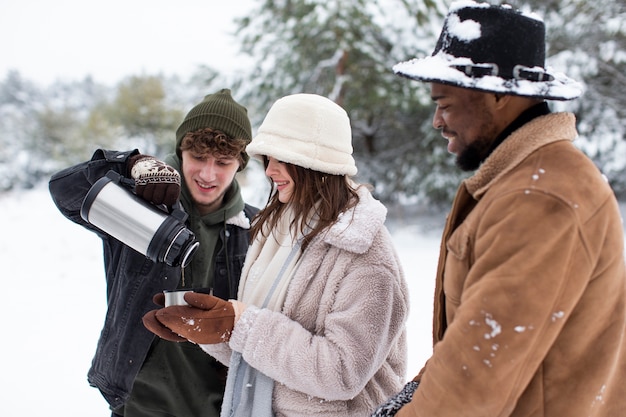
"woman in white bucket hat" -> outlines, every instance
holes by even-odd
[[[273,416],[367,416],[387,397],[401,388],[406,369],[406,345],[405,324],[408,313],[408,290],[397,255],[385,225],[386,209],[366,188],[351,181],[357,170],[352,154],[350,121],[345,111],[329,99],[314,94],[294,94],[275,101],[246,151],[250,156],[263,160],[272,190],[267,206],[255,218],[252,229],[253,242],[246,257],[237,301],[220,303],[207,294],[189,294],[185,298],[193,307],[169,307],[147,316],[147,327],[163,337],[172,337],[172,332],[201,345],[204,350],[230,366],[222,416],[268,417]]]

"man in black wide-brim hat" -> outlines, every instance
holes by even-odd
[[[552,113],[546,100],[571,100],[581,95],[581,85],[562,74],[545,67],[545,26],[539,17],[507,7],[465,1],[452,4],[433,55],[396,64],[393,72],[404,77],[431,83],[431,96],[436,105],[432,126],[440,130],[460,169],[473,172],[459,187],[443,234],[434,301],[433,354],[415,378],[405,388],[376,410],[374,416],[418,416],[611,417],[624,415],[626,408],[626,279],[623,227],[616,199],[605,177],[573,143],[577,133],[573,113]]]

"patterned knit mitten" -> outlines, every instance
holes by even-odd
[[[417,381],[409,381],[399,393],[391,397],[383,404],[378,407],[370,417],[387,417],[394,416],[403,406],[411,401],[414,393],[419,384]]]
[[[145,155],[136,155],[129,160],[129,167],[130,175],[135,181],[135,193],[140,197],[147,201],[157,205],[163,204],[169,207],[173,206],[180,196],[181,182],[180,174],[174,168],[159,160],[153,157]]]

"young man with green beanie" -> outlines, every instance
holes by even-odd
[[[178,289],[192,289],[198,292],[210,292],[223,299],[236,298],[240,275],[248,246],[250,222],[257,209],[244,203],[235,175],[245,167],[249,158],[244,149],[251,139],[251,128],[246,109],[232,98],[230,90],[223,89],[207,96],[189,111],[176,133],[176,152],[161,161],[153,157],[140,154],[138,150],[124,152],[97,150],[91,160],[63,170],[52,176],[49,186],[52,197],[59,210],[69,219],[98,234],[103,241],[107,287],[108,311],[88,378],[90,384],[98,388],[109,404],[114,416],[137,417],[154,417],[219,416],[225,384],[226,368],[190,342],[176,343],[156,338],[143,326],[141,318],[147,311],[164,302],[163,291]],[[86,222],[80,215],[82,201],[93,184],[110,170],[134,180],[134,193],[164,209],[180,202],[188,216],[186,224],[200,244],[189,263],[182,267],[153,261]]]

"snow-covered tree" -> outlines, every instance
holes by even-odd
[[[192,105],[220,88],[231,87],[236,98],[247,106],[254,128],[258,126],[274,101],[287,94],[303,92],[325,95],[343,106],[351,117],[358,180],[374,185],[377,196],[386,201],[433,203],[448,203],[462,176],[438,132],[430,126],[434,109],[427,84],[398,77],[390,69],[398,62],[431,54],[451,0],[255,0],[255,6],[234,24],[234,40],[241,42],[242,54],[248,57],[234,74],[220,74],[208,66],[201,66],[189,80],[157,75],[128,76],[113,88],[99,85],[89,78],[79,81],[59,82],[43,87],[32,83],[13,70],[0,83],[0,191],[17,186],[31,186],[44,179],[56,169],[88,158],[96,147],[123,149],[138,147],[142,152],[162,155],[173,150],[175,129]],[[510,5],[542,15],[547,28],[547,64],[584,83],[584,96],[570,102],[551,102],[553,110],[575,112],[581,137],[575,143],[596,162],[620,197],[626,198],[626,42],[626,0],[508,0]]]
[[[435,132],[430,128],[432,108],[427,90],[423,84],[406,80],[394,75],[391,68],[397,62],[419,55],[429,54],[436,40],[445,8],[440,1],[383,0],[375,2],[360,0],[268,0],[258,2],[258,6],[239,21],[243,52],[252,56],[256,65],[247,73],[241,74],[242,85],[248,101],[256,104],[251,114],[256,124],[260,123],[272,102],[285,95],[302,92],[319,94],[328,97],[346,109],[352,121],[355,155],[359,168],[359,180],[374,185],[377,195],[384,200],[399,200],[408,197],[424,200],[446,200],[458,179],[454,169],[450,169],[451,161]]]
[[[455,168],[438,135],[430,125],[433,110],[426,85],[397,78],[391,72],[391,66],[399,61],[430,54],[438,36],[448,4],[441,1],[397,0],[366,1],[352,0],[264,0],[239,21],[243,51],[251,56],[256,64],[250,72],[241,75],[242,84],[251,102],[258,103],[252,114],[259,123],[272,102],[283,95],[300,92],[317,93],[331,98],[347,110],[353,123],[355,154],[359,168],[360,180],[373,183],[380,198],[387,200],[446,201],[453,193],[462,174]],[[626,191],[626,146],[624,141],[626,97],[618,92],[624,91],[626,46],[624,40],[626,27],[624,0],[513,0],[507,3],[522,9],[529,9],[544,17],[547,29],[548,64],[583,82],[586,87],[584,98],[568,103],[553,103],[554,110],[568,110],[576,113],[581,137],[577,143],[605,172],[618,193]]]

